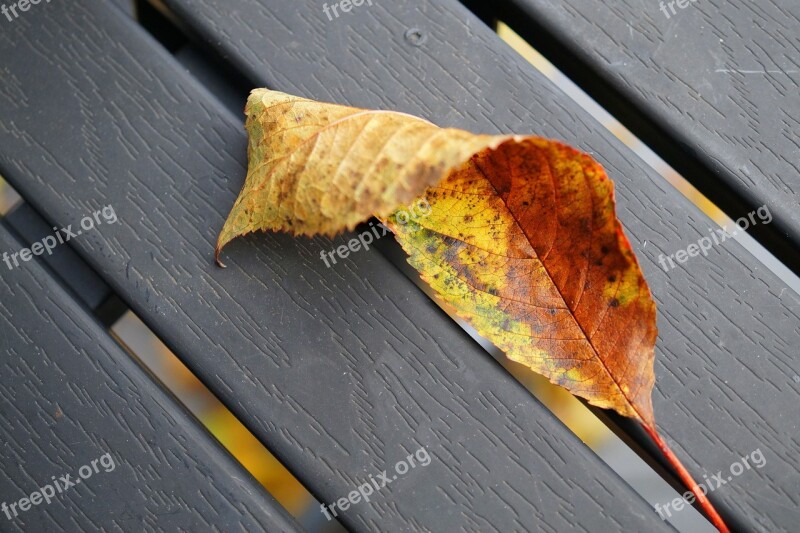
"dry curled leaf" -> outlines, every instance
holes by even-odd
[[[246,182],[219,237],[216,256],[231,239],[258,230],[276,230],[302,234],[333,234],[376,215],[390,227],[409,256],[409,261],[442,299],[482,335],[503,350],[509,358],[523,364],[593,404],[639,420],[721,531],[726,526],[656,430],[652,406],[654,348],[657,336],[655,304],[632,249],[615,214],[613,185],[600,165],[589,156],[558,142],[532,136],[477,135],[461,130],[440,128],[420,118],[394,112],[365,110],[317,102],[259,88],[252,92],[246,107],[249,164]],[[393,213],[424,194],[432,209],[425,218],[401,224]]]
[[[504,136],[475,135],[461,130],[440,128],[423,119],[396,112],[371,111],[317,102],[264,89],[256,89],[251,94],[245,109],[249,139],[248,151],[249,165],[245,185],[232,210],[220,236],[218,249],[234,238],[256,230],[278,230],[307,235],[322,234],[332,235],[344,229],[349,229],[373,215],[386,216],[402,204],[410,203],[429,186],[439,182],[451,168],[485,147],[495,146],[508,138]]]

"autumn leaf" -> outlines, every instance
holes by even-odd
[[[538,138],[527,138],[480,153],[456,168],[439,184],[424,193],[432,208],[429,215],[411,224],[397,224],[391,215],[386,222],[426,282],[483,336],[491,341],[512,359],[529,367],[598,407],[607,408],[654,425],[651,396],[654,381],[655,307],[650,292],[614,212],[613,186],[601,167],[588,156],[559,143]]]
[[[219,237],[218,250],[234,238],[256,230],[277,230],[306,235],[323,234],[332,235],[344,229],[353,229],[357,224],[374,215],[387,216],[400,205],[410,203],[429,186],[439,182],[451,168],[482,149],[495,146],[509,138],[505,136],[474,135],[458,129],[442,129],[422,119],[396,112],[370,111],[312,101],[264,89],[257,89],[252,92],[245,109],[249,139],[248,150],[249,166],[245,184]]]
[[[258,230],[288,231],[298,235],[333,234],[377,215],[395,234],[410,261],[442,301],[514,361],[523,364],[592,404],[640,421],[720,531],[727,531],[723,522],[689,474],[657,432],[651,399],[654,382],[654,348],[657,336],[655,304],[632,249],[615,214],[614,186],[601,166],[588,155],[555,141],[532,136],[477,135],[461,130],[440,128],[422,119],[400,113],[365,110],[316,102],[264,89],[253,90],[246,106],[249,165],[245,184],[219,236],[216,256],[231,239]],[[431,211],[423,218],[398,221],[398,212],[424,194]]]

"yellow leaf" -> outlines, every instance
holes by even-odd
[[[246,106],[249,166],[245,184],[219,237],[217,251],[234,238],[258,230],[284,231],[306,235],[323,234],[332,235],[344,229],[350,229],[372,215],[386,216],[401,204],[409,203],[431,185],[440,181],[452,167],[484,148],[496,146],[509,136],[474,135],[461,130],[440,128],[422,119],[401,113],[382,111],[370,111],[312,101],[265,89],[256,89],[251,93]]]

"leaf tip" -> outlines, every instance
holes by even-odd
[[[227,266],[221,261],[220,257],[222,249],[223,248],[219,245],[218,244],[215,248],[215,262],[218,267],[223,268],[227,268]]]
[[[221,261],[220,257],[223,249],[234,237],[230,236],[227,231],[227,221],[226,224],[219,236],[216,244],[215,249],[214,257],[216,265],[220,268],[227,268],[227,266]]]

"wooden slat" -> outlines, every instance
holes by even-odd
[[[338,516],[352,529],[366,531],[431,530],[495,531],[587,529],[667,530],[644,502],[378,253],[365,252],[327,270],[318,255],[333,244],[326,239],[304,240],[275,235],[240,240],[227,249],[228,270],[213,266],[214,239],[244,177],[245,139],[241,120],[224,109],[140,29],[102,3],[90,0],[41,6],[0,33],[1,78],[0,170],[32,204],[60,224],[69,224],[96,207],[111,202],[119,218],[118,224],[100,226],[70,242],[189,367],[325,502],[335,501],[424,445],[433,459],[428,466],[417,468]]]
[[[53,272],[60,273],[78,298],[91,310],[97,309],[113,294],[109,287],[88,267],[72,249],[66,246],[60,246],[40,256],[43,263],[50,267]],[[27,247],[54,233],[52,227],[28,204],[22,202],[17,205],[5,216],[4,220],[7,226],[23,243]],[[0,266],[7,268],[6,263]]]
[[[134,5],[134,0],[112,0],[113,5],[114,4],[125,13],[130,16],[134,16],[135,12]]]
[[[563,139],[597,156],[617,184],[619,214],[633,242],[659,306],[655,407],[659,423],[698,478],[728,469],[744,455],[760,448],[767,462],[763,468],[750,470],[711,493],[731,519],[747,528],[790,529],[798,517],[797,473],[800,462],[796,414],[800,393],[800,298],[737,244],[729,240],[667,274],[657,263],[659,253],[673,253],[707,235],[715,225],[619,142],[454,1],[427,2],[419,0],[374,3],[329,21],[316,2],[271,1],[167,0],[179,19],[256,83],[318,99],[417,113],[439,124],[489,132],[533,132]],[[419,47],[403,39],[407,29],[414,27],[427,37]],[[241,259],[245,253],[231,250],[226,257]]]
[[[128,530],[240,530],[301,531],[290,517],[261,487],[200,425],[139,367],[47,272],[36,260],[9,271],[3,263],[0,280],[0,440],[3,444],[0,454],[0,501],[6,505],[0,513],[0,531]],[[14,253],[24,246],[0,223],[0,253]],[[41,488],[53,499],[49,504],[38,495],[35,506],[16,503]],[[66,475],[77,484],[70,488],[60,479]],[[53,487],[53,476],[64,493]]]
[[[103,324],[109,326],[116,322],[128,309],[116,296],[107,284],[68,246],[59,246],[39,256],[41,260],[60,281],[71,290],[77,299],[84,303]],[[19,202],[4,218],[7,227],[28,247],[53,234],[53,227],[25,202]]]
[[[800,4],[795,0],[765,0],[687,1],[684,9],[671,2],[629,0],[505,0],[492,4],[510,24],[595,97],[735,219],[748,213],[752,208],[767,204],[776,218],[769,226],[755,226],[751,232],[784,261],[800,273],[800,97]]]

